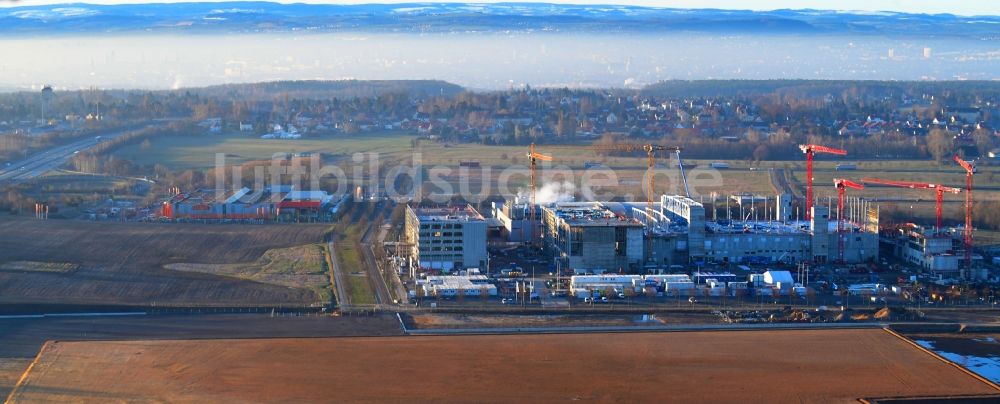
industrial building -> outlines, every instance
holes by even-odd
[[[502,203],[492,202],[492,216],[500,221],[503,230],[501,235],[511,242],[526,242],[540,238],[542,229],[540,219],[543,215],[536,205],[536,219],[534,227],[531,225],[529,203],[521,198],[517,197],[511,200],[507,200]]]
[[[295,221],[312,221],[330,219],[329,206],[335,197],[323,191],[299,191],[289,186],[271,186],[255,190],[245,187],[238,190],[220,192],[214,189],[207,189],[178,193],[162,204],[162,216],[167,219],[176,220],[272,220]]]
[[[740,265],[794,264],[804,262],[823,264],[841,262],[851,264],[877,261],[879,252],[878,209],[862,199],[849,199],[841,231],[837,218],[830,215],[831,204],[812,206],[810,221],[792,220],[791,198],[786,194],[772,198],[742,194],[731,200],[747,206],[745,215],[709,220],[703,204],[685,196],[663,195],[658,203],[592,202],[562,202],[540,206],[543,230],[540,238],[552,254],[557,268],[582,273],[649,273],[673,266]],[[511,207],[520,205],[506,203],[493,208],[498,217],[509,212],[523,212]],[[512,216],[502,216],[501,221],[507,220],[513,229],[519,228]],[[513,231],[509,236],[511,241],[521,239]]]
[[[542,236],[547,246],[554,255],[559,268],[585,268],[604,271],[619,272],[638,272],[642,265],[644,255],[643,244],[644,225],[637,220],[614,212],[601,202],[564,202],[541,207],[544,230]]]
[[[619,294],[628,295],[633,295],[645,286],[645,282],[642,276],[638,275],[577,275],[571,277],[570,290],[573,295],[581,298],[588,297],[596,297],[611,294],[615,296]]]
[[[960,270],[963,264],[964,254],[964,248],[961,231],[956,230],[952,231],[948,230],[938,232],[931,228],[926,228],[911,223],[895,227],[883,229],[880,240],[883,246],[896,257],[929,273],[951,277],[960,275]],[[976,268],[981,267],[982,255],[972,254],[972,259]],[[969,275],[975,278],[985,278],[985,272],[980,271]]]
[[[407,207],[405,222],[406,243],[411,246],[410,254],[414,262],[419,263],[419,269],[433,269],[448,272],[469,268],[488,268],[487,239],[487,225],[485,219],[471,205],[430,208]]]
[[[334,196],[324,191],[308,191],[290,190],[278,204],[276,213],[280,218],[293,221],[312,220],[322,218],[325,214],[334,212],[332,210],[324,211],[331,206]],[[348,197],[344,194],[343,198]]]
[[[773,217],[768,213],[766,220],[730,219],[707,221],[704,205],[684,196],[662,195],[660,205],[660,213],[650,217],[667,222],[651,225],[655,231],[649,236],[657,240],[651,243],[658,250],[648,256],[655,265],[702,263],[765,264],[779,262],[791,264],[798,262],[826,263],[840,259],[840,240],[843,239],[844,263],[857,263],[877,259],[878,251],[877,223],[877,209],[866,215],[862,213],[862,201],[857,201],[857,213],[845,222],[845,230],[842,234],[837,231],[837,221],[829,218],[829,207],[815,205],[809,222],[788,220],[790,209],[785,197],[778,195]],[[739,201],[743,201],[747,196],[740,196]]]
[[[221,194],[212,189],[178,193],[162,204],[162,217],[169,219],[205,219],[210,220],[233,219],[273,219],[276,215],[278,203],[282,201],[286,192],[276,187],[270,187],[253,192],[248,188],[244,188],[234,191],[229,191]]]
[[[421,289],[423,296],[448,298],[467,297],[497,297],[497,287],[491,283],[488,276],[477,274],[463,276],[454,275],[442,276],[427,276],[425,279],[417,281],[417,287]]]

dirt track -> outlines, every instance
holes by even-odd
[[[417,401],[464,402],[475,401],[544,402],[578,400],[610,402],[853,402],[860,397],[967,394],[990,394],[998,391],[882,330],[695,332],[618,334],[529,335],[241,340],[95,342],[52,342],[14,397],[14,402],[63,401],[105,402],[123,400],[209,402],[388,402]]]
[[[177,263],[222,264],[254,262],[268,249],[320,242],[326,225],[227,225],[90,222],[66,220],[51,220],[45,221],[0,217],[0,262],[29,261],[78,264],[80,268],[69,274],[9,271],[0,271],[0,303],[115,304],[197,304],[226,305],[309,304],[317,301],[314,292],[305,288],[297,289],[212,275],[168,270],[163,268],[164,264]]]

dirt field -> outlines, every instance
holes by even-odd
[[[0,357],[0,397],[6,397],[10,392],[13,387],[33,360],[32,358],[10,358]]]
[[[414,401],[457,402],[545,402],[575,400],[611,402],[854,402],[859,397],[997,393],[994,389],[882,330],[776,331],[482,336],[248,340],[55,342],[44,348],[39,362],[13,396],[13,402],[65,401],[84,402],[130,401],[241,402],[391,402]]]
[[[267,250],[319,242],[327,226],[321,225],[270,225],[264,226],[90,222],[66,220],[41,221],[0,216],[0,264],[21,261],[80,265],[69,274],[35,271],[0,271],[0,303],[115,304],[154,304],[167,305],[190,304],[225,305],[270,304],[309,304],[317,302],[316,293],[308,288],[294,288],[208,274],[167,270],[164,265],[175,263],[224,264],[257,262]]]
[[[243,314],[231,315],[167,315],[145,316],[77,317],[0,319],[0,400],[4,400],[20,377],[38,353],[45,341],[52,340],[146,340],[153,339],[318,337],[373,336],[402,335],[396,316],[389,315],[368,317],[294,316],[279,316]]]

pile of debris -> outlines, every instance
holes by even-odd
[[[804,323],[847,322],[867,322],[876,321],[881,322],[918,320],[922,317],[921,313],[901,307],[886,307],[879,309],[852,309],[848,308],[841,310],[831,311],[822,306],[816,309],[810,309],[793,308],[787,306],[781,309],[767,310],[738,310],[716,311],[724,323]]]

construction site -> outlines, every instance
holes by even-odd
[[[680,148],[651,145],[592,145],[595,151],[647,152],[647,173],[644,178],[645,201],[572,202],[576,195],[569,195],[555,202],[535,200],[543,163],[557,161],[557,157],[544,154],[533,144],[528,152],[531,170],[530,195],[493,204],[492,215],[497,221],[506,242],[539,244],[550,249],[556,265],[562,268],[638,273],[674,265],[701,266],[724,264],[854,265],[880,262],[880,253],[887,252],[898,257],[920,255],[910,261],[929,270],[969,278],[983,278],[988,275],[982,271],[959,271],[959,267],[970,268],[983,260],[972,251],[972,166],[957,158],[968,170],[966,190],[941,185],[873,178],[835,178],[830,185],[813,184],[813,161],[819,153],[843,157],[847,151],[816,145],[801,146],[806,159],[805,198],[798,197],[786,181],[774,181],[775,194],[693,195],[689,188]],[[908,237],[948,237],[947,248],[929,248],[916,253],[886,247],[898,238],[891,227],[880,222],[879,203],[851,194],[867,187],[900,187],[935,191],[937,220],[933,230]],[[966,199],[966,226],[959,229],[943,229],[941,199],[945,193],[955,194],[964,192]],[[655,177],[665,175],[664,165],[656,162],[657,151],[669,151],[677,162],[668,164],[679,172],[681,194],[658,193]],[[828,186],[834,190],[836,197],[817,198],[815,188]]]

